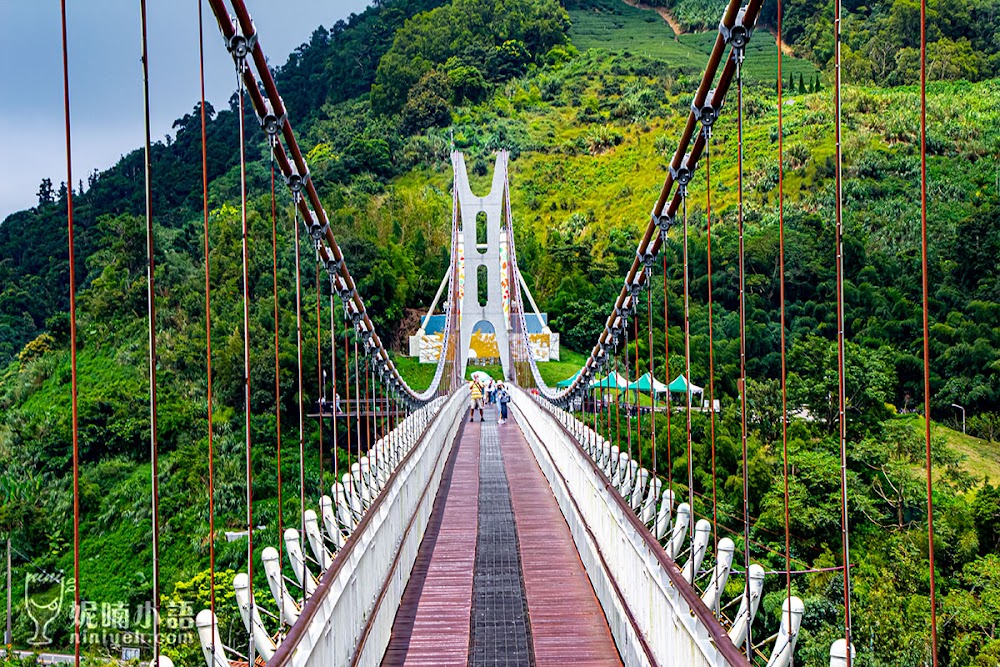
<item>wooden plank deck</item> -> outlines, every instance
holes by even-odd
[[[417,666],[466,667],[468,662],[473,576],[477,529],[480,428],[477,422],[463,424],[456,449],[450,461],[410,578],[394,623],[390,642],[382,663],[386,666],[408,665]]]
[[[575,546],[572,536],[554,496],[517,424],[512,420],[500,426],[500,437],[516,522],[536,666],[541,667],[572,665],[576,667],[621,666],[622,662],[602,610]]]

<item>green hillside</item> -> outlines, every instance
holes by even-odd
[[[554,0],[478,0],[387,0],[339,25],[318,30],[275,74],[326,209],[380,335],[401,355],[416,312],[425,312],[447,265],[451,209],[449,143],[466,152],[475,190],[487,188],[496,150],[510,150],[512,199],[520,267],[562,341],[564,359],[541,369],[547,383],[572,376],[600,330],[664,178],[715,33],[674,34],[658,14],[609,0],[567,1],[565,13]],[[922,406],[917,88],[851,85],[844,92],[850,511],[858,665],[918,667],[928,661],[926,520],[920,474],[925,447],[912,412]],[[1000,424],[1000,251],[1000,80],[985,78],[998,49],[986,50],[974,84],[946,75],[929,87],[932,394],[934,494],[943,665],[996,665],[1000,644],[992,630],[1000,619],[1000,496],[995,446]],[[241,280],[235,109],[210,112],[209,151],[217,535],[208,536],[206,362],[198,113],[179,118],[171,142],[154,146],[158,306],[163,590],[169,601],[207,605],[208,545],[214,540],[219,571],[244,568],[246,544],[221,535],[245,527]],[[83,594],[87,600],[139,607],[151,594],[145,275],[141,159],[138,150],[91,180],[78,198]],[[64,206],[55,192],[0,224],[0,527],[13,540],[15,573],[72,570],[68,330],[66,286]],[[796,42],[784,118],[790,402],[808,409],[815,421],[794,420],[789,441],[793,563],[800,570],[836,566],[840,547],[839,452],[828,397],[834,392],[833,104],[826,61]],[[778,300],[776,50],[763,22],[748,52],[744,147],[752,552],[767,569],[783,569],[784,537]],[[254,133],[249,143],[251,297],[253,489],[256,548],[278,544],[276,408],[281,411],[282,517],[298,513],[298,449],[292,209],[285,191],[278,198],[279,392],[275,397],[269,166],[264,136]],[[712,238],[716,393],[724,408],[716,426],[720,529],[742,530],[741,426],[736,406],[739,358],[735,101],[730,97],[712,136]],[[797,575],[792,585],[807,607],[795,665],[826,666],[829,646],[842,630],[839,574]],[[701,385],[709,378],[704,162],[690,188],[692,378]],[[677,376],[684,365],[680,229],[668,245],[668,324],[658,271],[651,306],[656,377]],[[331,435],[306,424],[306,499],[312,507],[332,482]],[[684,420],[657,416],[657,457],[670,464],[675,492],[687,492]],[[711,513],[710,423],[696,413],[692,438],[697,512]],[[304,276],[305,399],[317,398],[315,274],[310,266]],[[776,631],[783,589],[779,576],[769,581],[755,633]],[[644,320],[621,365],[645,372],[650,357]],[[242,644],[230,585],[220,582],[220,616]],[[428,385],[434,368],[397,356],[402,373],[417,388]],[[967,407],[970,438],[943,427],[954,419],[953,402]],[[170,647],[179,666],[202,664],[195,644]],[[35,628],[18,602],[15,645],[23,646]],[[329,311],[321,282],[323,367],[329,367]],[[70,645],[69,615],[52,625],[57,648]],[[344,380],[344,325],[337,316],[338,383]],[[647,416],[639,443],[648,461],[653,445]],[[15,579],[14,600],[23,600],[23,577]]]

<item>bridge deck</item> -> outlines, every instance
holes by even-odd
[[[485,422],[465,423],[449,465],[398,613],[382,665],[562,665],[589,666],[622,665],[614,641],[558,505],[521,432],[514,420],[499,426],[491,409]]]

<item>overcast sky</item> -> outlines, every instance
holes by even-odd
[[[57,185],[66,179],[63,121],[60,0],[0,0],[0,203],[0,221],[13,212],[36,204],[38,184],[47,176]],[[91,170],[111,167],[121,155],[143,144],[142,89],[138,0],[68,0],[68,20],[74,181],[85,180]],[[151,118],[154,141],[171,132],[172,121],[190,111],[200,99],[198,60],[198,2],[203,2],[205,18],[206,84],[208,101],[222,109],[235,88],[235,71],[206,0],[148,0]],[[290,52],[307,40],[318,25],[332,26],[335,22],[365,8],[370,0],[245,0],[256,24],[261,45],[272,64],[284,64]]]

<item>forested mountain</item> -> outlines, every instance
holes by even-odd
[[[466,152],[476,189],[486,188],[495,150],[510,149],[513,204],[520,265],[568,350],[587,351],[601,327],[663,179],[714,35],[674,35],[659,15],[612,0],[388,0],[312,36],[275,73],[329,217],[381,334],[402,349],[414,309],[427,307],[447,266],[451,211],[449,144]],[[917,667],[927,661],[927,554],[919,409],[922,401],[917,90],[912,84],[912,7],[904,0],[888,6],[847,6],[845,58],[854,79],[845,92],[845,198],[851,511],[858,665]],[[1000,210],[1000,86],[989,0],[935,9],[935,48],[973,48],[977,69],[943,67],[929,90],[933,419],[954,425],[956,403],[967,408],[969,431],[990,443],[936,424],[933,449],[943,665],[995,665],[1000,659],[1000,490],[1000,462],[991,443],[1000,436]],[[142,152],[137,151],[77,187],[81,434],[84,598],[139,604],[150,596],[149,488]],[[821,6],[811,0],[786,5],[787,71],[784,138],[790,402],[815,418],[792,421],[790,445],[793,558],[802,569],[830,567],[839,559],[839,457],[829,396],[834,391],[833,109]],[[0,227],[0,526],[19,550],[14,567],[70,570],[69,390],[65,203],[51,183],[39,189],[39,206],[10,216]],[[164,595],[199,607],[207,602],[208,545],[200,115],[195,107],[152,152],[156,227]],[[773,39],[761,29],[748,52],[745,153],[750,451],[754,556],[770,569],[784,568],[777,248],[777,120]],[[282,409],[284,516],[295,516],[299,500],[292,206],[279,182],[277,246],[281,341],[280,396],[274,393],[270,163],[263,135],[250,134],[251,316],[255,517],[260,547],[278,543],[275,407]],[[242,320],[236,106],[208,114],[217,529],[243,529]],[[741,526],[740,427],[736,403],[739,360],[734,104],[728,105],[712,139],[712,241],[716,391],[725,408],[717,427],[719,517],[729,528]],[[829,573],[795,578],[807,611],[795,664],[827,665],[829,643],[840,634],[841,580]],[[691,187],[692,377],[700,385],[708,378],[707,257],[704,174],[701,167]],[[683,367],[682,247],[677,236],[668,247],[668,321],[660,290],[653,290],[653,346],[660,378],[668,330],[672,377]],[[711,497],[709,424],[695,415],[693,468],[696,490]],[[315,274],[306,276],[304,377],[317,378]],[[669,8],[686,27],[714,27],[723,8],[703,0],[681,0]],[[307,501],[312,505],[333,474],[320,483],[319,431],[307,424]],[[675,420],[670,454],[675,492],[687,492],[686,434]],[[215,536],[219,571],[243,568],[246,545]],[[776,629],[783,588],[769,582],[760,623]],[[223,626],[238,619],[228,584],[219,586]],[[179,665],[201,664],[195,645],[169,648]],[[875,44],[892,49],[884,69],[871,69]],[[657,455],[667,461],[666,422],[658,423]],[[33,627],[21,612],[14,637],[22,645]],[[69,642],[68,623],[54,624],[56,642]],[[648,341],[640,335],[638,358],[649,359]]]

